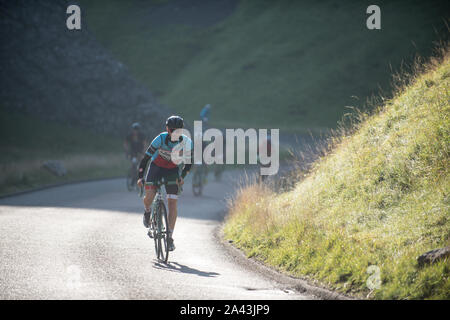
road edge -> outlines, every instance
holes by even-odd
[[[319,299],[330,300],[358,300],[359,298],[346,295],[331,290],[327,288],[321,287],[319,283],[312,284],[307,280],[299,278],[294,278],[293,276],[280,272],[280,271],[268,266],[257,260],[252,258],[248,258],[243,252],[225,239],[223,230],[225,225],[225,221],[223,221],[214,229],[214,238],[228,254],[232,256],[237,263],[251,270],[256,273],[293,289],[298,293],[313,296]]]
[[[39,186],[32,188],[15,192],[4,194],[0,194],[0,199],[8,198],[18,196],[25,194],[31,193],[44,190],[63,186],[68,185],[91,182],[109,180],[113,180],[115,179],[126,178],[122,175],[118,176],[103,178],[89,178],[77,180],[68,181],[45,185]]]

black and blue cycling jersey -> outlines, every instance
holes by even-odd
[[[149,160],[151,160],[153,164],[159,167],[169,169],[180,168],[180,176],[184,178],[192,165],[192,156],[193,144],[190,138],[185,135],[181,135],[177,141],[172,141],[168,132],[163,132],[154,138],[147,150],[139,166],[139,178],[142,178],[146,167]],[[172,157],[172,153],[177,146],[177,152],[182,152],[181,150],[185,151],[189,154],[182,156],[177,160],[182,160],[181,163],[175,163]]]

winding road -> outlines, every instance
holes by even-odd
[[[142,204],[137,195],[126,191],[124,179],[105,180],[67,185],[0,199],[0,299],[209,299],[311,299],[315,297],[301,294],[272,279],[252,270],[251,264],[238,263],[218,240],[216,235],[226,210],[226,198],[238,183],[240,170],[225,171],[222,182],[210,181],[202,197],[194,197],[188,179],[179,202],[179,216],[174,234],[176,250],[170,254],[168,265],[159,263],[155,257],[153,240],[149,239],[142,224]]]

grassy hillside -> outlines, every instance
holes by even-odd
[[[367,97],[382,89],[388,92],[391,70],[399,70],[403,62],[410,62],[414,54],[429,56],[434,40],[448,36],[444,22],[449,4],[445,1],[377,1],[382,11],[382,30],[371,31],[366,28],[366,8],[373,2],[328,0],[324,1],[240,1],[227,17],[217,17],[215,23],[201,23],[213,19],[219,10],[207,10],[205,2],[168,0],[160,3],[138,0],[82,1],[82,5],[88,26],[102,43],[117,57],[164,102],[177,110],[190,120],[197,118],[201,107],[208,103],[213,104],[212,125],[222,127],[250,126],[263,127],[275,127],[298,132],[333,127],[347,110],[345,106],[363,107]]]
[[[118,139],[92,133],[83,129],[73,128],[56,123],[39,120],[0,109],[0,194],[4,194],[28,189],[49,184],[92,178],[102,178],[123,175],[128,165],[122,152],[122,142]],[[69,173],[63,177],[57,177],[41,167],[45,160],[62,160]]]
[[[382,299],[450,299],[450,264],[448,260],[419,269],[415,258],[428,250],[450,245],[450,74],[450,57],[448,53],[442,63],[427,66],[427,72],[419,76],[408,86],[402,89],[373,116],[362,115],[363,119],[355,133],[335,140],[336,146],[330,153],[315,164],[314,169],[289,192],[279,194],[257,185],[242,189],[232,204],[225,230],[226,236],[249,255],[293,275],[318,280],[325,285],[353,295]],[[367,282],[371,276],[369,266],[379,267],[381,284],[377,289],[369,290]]]

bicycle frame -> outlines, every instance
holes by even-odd
[[[128,191],[138,190],[139,191],[136,185],[136,184],[138,177],[138,161],[136,157],[132,157],[130,162],[131,162],[130,166],[127,172],[126,182]]]
[[[165,206],[165,202],[164,199],[166,194],[164,182],[164,179],[162,179],[158,184],[156,194],[152,204],[152,217],[154,209],[153,206],[158,202],[162,202]]]
[[[163,185],[160,185],[157,190],[157,193],[155,197],[156,201],[160,201],[164,202],[164,199],[163,194],[165,194],[165,187],[163,190]]]

